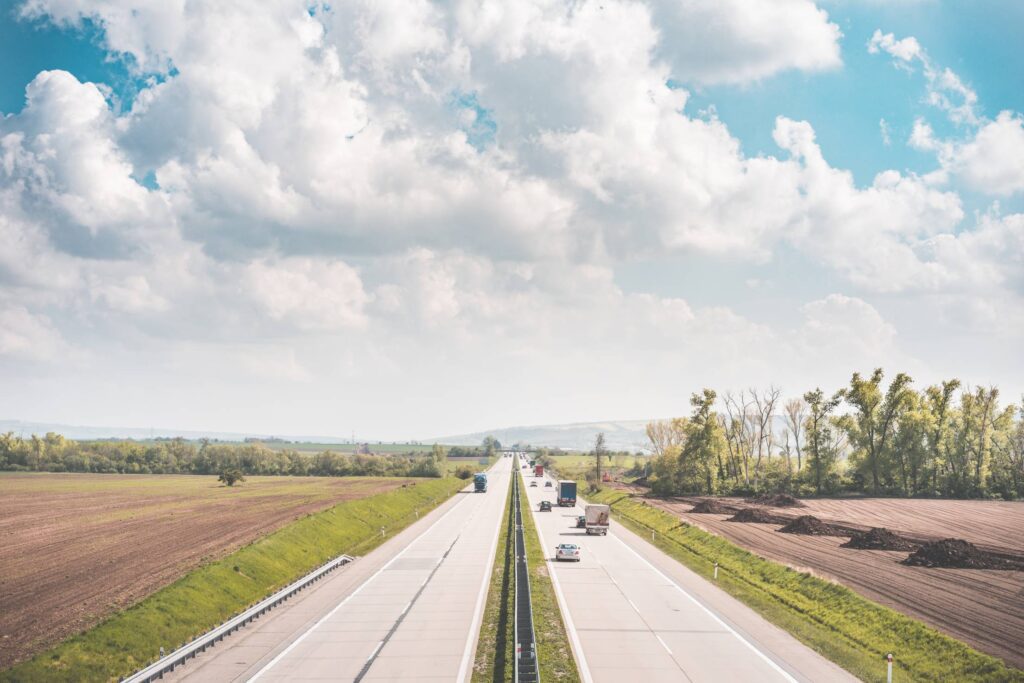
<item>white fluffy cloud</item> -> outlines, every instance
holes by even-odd
[[[175,376],[210,373],[233,387],[257,380],[330,387],[387,377],[378,399],[407,384],[418,397],[440,384],[469,387],[474,374],[553,384],[592,408],[608,395],[592,368],[605,368],[614,387],[643,376],[653,410],[680,393],[671,377],[715,384],[715,368],[748,383],[811,370],[768,362],[815,349],[815,372],[842,358],[860,365],[900,358],[900,336],[869,298],[889,294],[941,296],[985,292],[1002,312],[1019,301],[1020,216],[987,216],[965,229],[959,196],[934,178],[883,170],[867,188],[826,161],[810,122],[778,117],[773,131],[779,154],[748,156],[727,126],[713,115],[688,112],[689,87],[756,82],[786,70],[818,71],[840,67],[839,28],[810,0],[779,2],[521,2],[269,2],[256,14],[243,2],[170,2],[144,9],[127,0],[30,0],[21,13],[71,27],[88,17],[103,28],[106,47],[149,81],[124,113],[105,99],[104,89],[60,71],[42,72],[28,85],[25,110],[0,120],[0,301],[4,324],[0,357],[56,358],[63,339],[94,353],[67,372],[118,374],[131,364],[150,380],[164,357]],[[700,283],[682,294],[669,282],[646,287],[620,282],[624,267],[653,257],[769,267],[789,251],[860,296],[799,293],[788,322],[762,323],[763,316],[740,314],[745,302],[696,296]],[[938,140],[923,121],[913,143],[942,155],[944,174],[997,195],[1020,191],[1020,117],[1007,112],[964,144]],[[870,46],[927,72],[937,105],[965,122],[975,115],[969,87],[931,65],[918,42],[878,33]],[[866,330],[873,342],[850,346],[855,329]]]

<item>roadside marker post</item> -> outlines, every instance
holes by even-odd
[[[887,661],[887,683],[892,683],[893,677],[893,657],[892,653],[888,653],[886,657]]]
[[[718,573],[719,565],[717,561],[714,564],[714,578],[716,581],[718,577]]]
[[[381,530],[381,535],[383,539],[385,536],[385,529],[382,525]]]

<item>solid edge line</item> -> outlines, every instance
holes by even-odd
[[[567,604],[562,593],[555,566],[551,566],[548,573],[552,581],[560,611],[562,615],[563,621],[570,636],[570,644],[576,658],[577,665],[584,683],[594,683],[573,621],[569,612]],[[535,530],[541,543],[542,549],[548,547],[539,523],[536,518],[536,514],[531,503],[529,503],[530,513],[534,523]],[[527,494],[527,502],[529,498]]]
[[[796,679],[786,671],[776,662],[728,624],[707,606],[697,599],[673,580],[656,567],[622,539],[615,535],[615,539],[649,567],[657,574],[699,607],[731,633],[751,650],[760,657],[787,680],[793,683],[797,683]],[[658,548],[652,546],[656,551],[661,552]],[[619,528],[625,528],[620,523]],[[679,562],[670,557],[673,562]],[[647,543],[642,538],[641,542]],[[697,577],[704,581],[703,577]]]
[[[470,663],[474,657],[485,605],[485,600],[493,571],[493,567],[498,539],[504,515],[499,514],[492,544],[488,557],[485,574],[478,596],[475,610],[459,670],[457,682],[462,683],[466,680]],[[500,509],[502,512],[509,503],[510,487],[505,487],[505,501]]]
[[[413,545],[438,524],[463,504],[469,498],[463,498],[412,540],[398,553],[362,583],[329,612],[317,621],[269,662],[251,677],[247,679],[250,683],[258,679],[281,660],[295,647],[353,598],[366,586],[398,559]]]

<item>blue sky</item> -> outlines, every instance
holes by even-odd
[[[400,8],[341,1],[311,13],[302,0],[273,0],[257,17],[244,2],[135,5],[131,0],[36,0],[32,18],[18,19],[20,3],[4,3],[0,19],[0,138],[6,141],[0,175],[0,376],[21,386],[17,399],[0,397],[0,417],[31,420],[212,429],[410,437],[472,431],[508,424],[665,416],[686,410],[686,393],[706,384],[721,389],[776,383],[793,396],[814,385],[838,386],[856,369],[909,370],[922,385],[948,377],[1002,386],[1011,399],[1024,390],[1019,353],[1024,325],[1024,53],[1019,49],[1024,3],[1013,2],[799,0],[751,5],[734,0],[557,2],[533,0],[488,11],[423,1]],[[525,394],[479,402],[480,378],[529,386]],[[978,96],[966,117],[951,108],[964,91]],[[280,396],[287,408],[274,411],[260,395]]]

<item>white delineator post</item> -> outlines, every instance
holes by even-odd
[[[892,683],[893,677],[893,656],[890,652],[886,657],[887,663],[887,683]]]
[[[719,567],[718,562],[714,562],[714,579],[716,579],[717,581],[718,575],[718,571]]]

